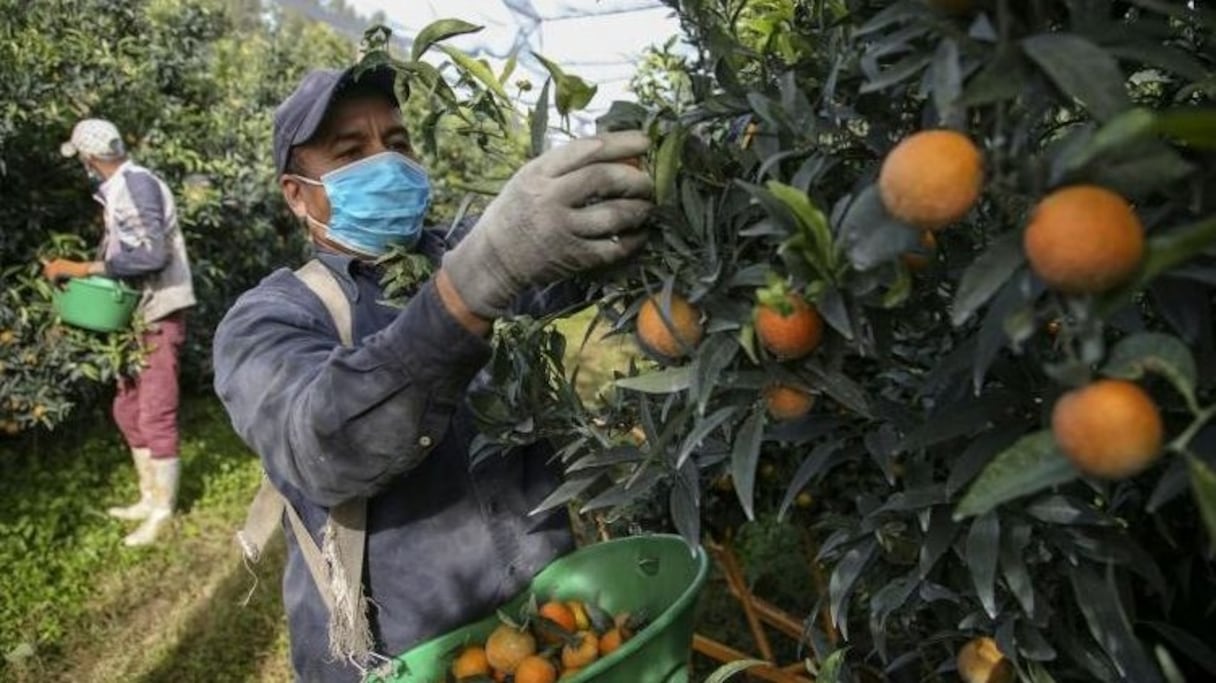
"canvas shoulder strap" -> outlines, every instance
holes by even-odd
[[[261,486],[251,504],[245,525],[237,535],[245,557],[256,562],[286,513],[304,560],[330,616],[329,635],[331,654],[344,659],[354,658],[361,660],[370,652],[372,643],[362,582],[366,543],[366,499],[358,498],[331,508],[318,546],[295,509],[264,475]],[[323,263],[314,259],[295,271],[295,275],[321,300],[333,321],[343,346],[353,346],[353,323],[351,306],[335,277]]]

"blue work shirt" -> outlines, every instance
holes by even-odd
[[[377,652],[394,656],[425,640],[492,613],[496,607],[525,588],[534,574],[573,545],[565,511],[533,517],[527,516],[557,485],[549,447],[539,445],[470,466],[470,444],[477,432],[466,398],[471,384],[491,356],[489,343],[460,325],[444,307],[432,281],[424,284],[403,309],[384,305],[377,269],[346,256],[322,252],[317,256],[335,274],[352,307],[355,346],[345,349],[324,304],[288,269],[278,270],[238,299],[216,331],[214,345],[215,387],[238,433],[260,457],[269,478],[295,508],[318,543],[329,508],[357,496],[367,498],[367,538],[364,580]],[[298,679],[307,681],[359,680],[359,670],[328,658],[328,613],[292,534],[288,531],[283,595],[289,624],[292,662]],[[556,307],[567,289],[557,287],[525,297],[517,311],[539,314]],[[438,262],[446,246],[443,237],[426,231],[419,248]]]

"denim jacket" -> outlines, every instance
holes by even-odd
[[[470,466],[470,444],[477,433],[466,394],[491,353],[487,341],[463,328],[445,309],[432,283],[424,284],[402,310],[385,305],[376,270],[347,256],[320,252],[319,258],[335,275],[352,305],[355,347],[345,349],[324,306],[288,269],[275,272],[237,300],[217,329],[214,346],[215,386],[237,432],[259,455],[269,477],[298,512],[317,542],[329,507],[354,497],[367,497],[367,545],[363,582],[372,607],[371,622],[377,651],[392,657],[430,638],[492,613],[496,606],[523,590],[537,571],[573,546],[565,511],[534,517],[528,515],[558,483],[548,463],[552,450],[541,444]],[[292,663],[299,681],[359,680],[358,668],[328,659],[327,612],[291,533],[287,531],[288,560],[282,587],[290,630]],[[566,290],[557,286],[521,300],[521,312],[540,314],[557,306]],[[427,231],[420,248],[438,261],[446,245],[439,234]]]

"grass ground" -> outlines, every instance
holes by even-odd
[[[134,499],[135,487],[127,453],[103,414],[88,422],[94,427],[73,433],[57,433],[21,445],[19,452],[0,452],[0,499],[8,502],[0,513],[0,589],[5,598],[0,609],[0,647],[5,655],[0,678],[17,681],[255,681],[288,679],[285,630],[278,588],[283,553],[280,542],[258,569],[262,579],[245,607],[240,606],[255,581],[242,563],[231,538],[258,483],[258,464],[230,429],[219,405],[213,398],[191,398],[183,406],[183,490],[172,542],[134,551],[120,547],[121,536],[130,528],[103,515],[106,507]]]
[[[107,415],[100,411],[80,417],[78,428],[0,444],[0,653],[0,681],[136,681],[148,683],[186,681],[289,681],[285,622],[279,592],[283,553],[281,542],[271,547],[254,577],[244,566],[232,539],[261,476],[258,463],[231,430],[215,397],[193,397],[183,404],[183,487],[171,542],[140,550],[123,549],[120,538],[131,528],[104,515],[105,508],[134,499],[135,485],[129,457]],[[611,369],[626,367],[633,350],[626,337],[601,338],[598,332],[580,349],[591,311],[560,323],[570,341],[567,366],[581,365],[580,389],[589,397],[611,380]],[[700,628],[709,635],[748,650],[751,644],[738,609],[727,595],[721,577],[713,576],[702,601]],[[791,573],[783,570],[752,577],[760,585]],[[781,548],[763,541],[758,552],[742,546],[745,556]],[[708,661],[697,661],[697,680],[714,667]],[[764,557],[761,566],[783,566]]]

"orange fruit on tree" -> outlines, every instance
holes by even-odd
[[[799,418],[809,413],[815,403],[813,395],[802,389],[783,384],[777,383],[768,386],[763,392],[768,414],[778,421],[786,421]]]
[[[491,675],[491,667],[487,658],[485,649],[479,646],[474,645],[464,648],[453,662],[451,669],[452,676],[458,680],[479,676]]]
[[[878,184],[880,197],[889,214],[898,220],[923,230],[938,230],[963,218],[977,201],[983,182],[983,160],[979,149],[966,135],[952,130],[929,130],[915,133],[905,138],[890,151],[881,167]]]
[[[923,230],[918,241],[919,250],[907,252],[901,255],[901,260],[910,271],[917,272],[925,270],[931,263],[937,248],[937,241],[933,231]]]
[[[574,632],[577,628],[577,623],[575,615],[567,604],[557,601],[551,601],[543,604],[538,611],[539,616],[546,618],[567,632]]]
[[[1103,379],[1064,394],[1054,406],[1051,423],[1054,437],[1062,452],[1084,473],[1107,479],[1118,479],[1131,476],[1143,470],[1161,454],[1164,428],[1157,406],[1148,394],[1136,384],[1125,380]]]
[[[557,680],[557,671],[555,666],[546,658],[534,654],[526,657],[520,662],[514,671],[514,683],[552,683]]]
[[[563,646],[561,653],[561,660],[562,666],[568,669],[586,667],[599,657],[599,640],[593,632],[587,631],[581,631],[575,635],[573,642],[569,642]]]
[[[636,322],[638,343],[645,351],[666,361],[678,360],[689,354],[701,341],[703,333],[700,317],[700,311],[683,297],[677,294],[672,294],[670,304],[670,327],[661,310],[661,297],[653,296],[646,300],[639,311]]]
[[[806,356],[818,347],[823,338],[823,321],[817,310],[798,294],[791,292],[786,295],[784,303],[780,306],[762,303],[757,306],[755,318],[755,329],[761,344],[780,360],[796,360]]]
[[[1069,294],[1094,294],[1106,291],[1128,280],[1139,269],[1145,250],[1144,230],[1140,220],[1128,202],[1121,196],[1107,189],[1092,185],[1078,185],[1057,190],[1041,200],[1034,210],[1023,237],[1023,247],[1031,268],[1050,288]]]
[[[485,650],[488,662],[495,669],[509,674],[514,672],[522,661],[536,652],[536,641],[532,634],[525,630],[516,628],[507,624],[501,624],[494,630],[486,641]]]
[[[979,637],[970,641],[961,648],[957,656],[958,672],[964,683],[1011,683],[1014,679],[1014,669],[1011,662],[1000,651],[995,641],[989,637]]]

